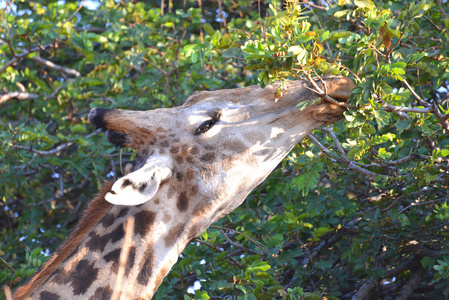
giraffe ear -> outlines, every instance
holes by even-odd
[[[130,206],[142,204],[151,199],[157,192],[161,183],[162,182],[172,177],[172,165],[169,160],[159,157],[156,159],[150,158],[143,167],[138,170],[128,174],[115,182],[112,187],[110,192],[105,195],[105,200],[116,205],[125,205]]]

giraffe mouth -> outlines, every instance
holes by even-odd
[[[97,108],[93,108],[90,112],[88,118],[90,123],[96,126],[97,128],[102,130],[105,134],[107,141],[119,148],[123,148],[127,147],[135,149],[137,148],[136,144],[133,138],[128,134],[108,129],[108,123],[105,118],[106,114],[112,109]],[[144,166],[147,158],[139,153],[138,152],[133,161],[128,161],[123,169],[123,175],[126,175],[130,173],[138,170]]]

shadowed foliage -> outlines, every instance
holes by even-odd
[[[92,107],[119,108],[138,110],[177,106],[196,91],[212,90],[299,79],[310,81],[312,77],[340,73],[351,78],[358,84],[346,106],[345,119],[329,127],[316,130],[301,142],[263,184],[235,211],[217,222],[187,247],[181,258],[160,286],[156,299],[347,299],[405,299],[418,296],[424,299],[437,299],[449,294],[448,188],[449,184],[449,71],[449,11],[447,0],[397,1],[352,0],[300,1],[192,1],[76,1],[38,0],[34,1],[8,1],[0,7],[0,284],[15,289],[26,281],[70,233],[87,204],[105,180],[114,181],[121,176],[121,167],[135,155],[130,148],[116,148],[88,122],[87,115]],[[135,230],[144,234],[149,228],[143,219],[153,217],[141,215],[136,221]],[[107,139],[118,146],[126,146],[127,136],[110,134]],[[124,234],[120,225],[113,236],[97,237],[101,239],[120,239]],[[146,281],[149,268],[143,268],[138,280]],[[332,101],[322,89],[318,101]],[[181,196],[178,202],[180,211],[189,205]],[[110,253],[110,259],[116,261],[120,253]],[[96,276],[96,269],[90,269],[91,278]],[[98,295],[110,292],[106,286]],[[214,159],[211,152],[205,161]],[[114,222],[106,217],[101,222]]]

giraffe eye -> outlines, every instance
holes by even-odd
[[[216,122],[216,120],[212,119],[203,123],[196,129],[195,134],[196,135],[198,135],[207,132],[210,128],[214,127],[213,126]]]

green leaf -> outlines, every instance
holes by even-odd
[[[216,30],[214,34],[213,34],[211,43],[216,47],[218,47],[220,39],[221,39],[221,35],[220,31]]]
[[[212,26],[208,23],[204,23],[203,25],[203,29],[211,36],[213,36],[215,33],[215,31]]]
[[[331,35],[329,31],[326,31],[321,35],[320,40],[321,43],[327,40]]]
[[[380,126],[378,127],[383,127],[389,124],[390,117],[389,113],[383,110],[374,110],[374,115],[376,118],[377,124]]]

